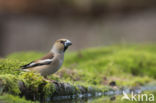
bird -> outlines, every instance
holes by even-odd
[[[37,60],[33,61],[28,64],[21,66],[21,69],[24,71],[31,71],[39,73],[44,77],[46,78],[49,75],[53,74],[59,70],[63,63],[64,59],[64,54],[67,49],[71,44],[72,46],[72,42],[70,40],[66,39],[59,39],[57,40],[56,40],[48,54]]]

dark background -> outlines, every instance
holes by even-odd
[[[21,51],[25,51],[36,50],[45,52],[49,50],[52,46],[53,42],[57,39],[62,38],[67,38],[73,42],[73,46],[70,47],[70,50],[79,50],[84,48],[114,44],[123,43],[154,43],[156,40],[156,0],[0,0],[0,56],[4,56],[10,53]]]

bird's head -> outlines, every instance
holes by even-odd
[[[67,39],[58,39],[54,44],[52,48],[52,50],[53,52],[64,53],[70,45],[72,45],[71,41],[70,41]]]

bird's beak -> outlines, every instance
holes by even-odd
[[[66,40],[65,45],[64,43],[65,47],[71,46],[69,45],[72,45],[72,42],[68,40]]]

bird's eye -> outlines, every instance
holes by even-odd
[[[60,42],[64,44],[64,41],[60,41]]]

